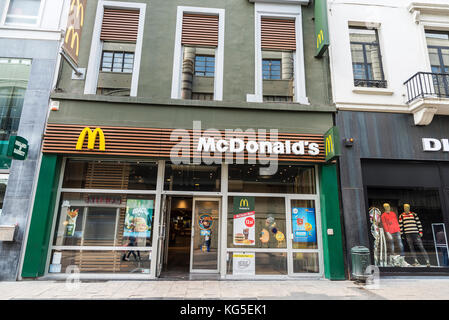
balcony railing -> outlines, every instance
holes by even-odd
[[[436,73],[424,72],[418,72],[404,83],[407,89],[407,105],[417,99],[422,98],[422,99],[430,97],[445,98],[449,98],[449,74]]]
[[[357,87],[377,88],[387,88],[387,81],[385,80],[377,80],[359,79],[354,79],[354,86]]]

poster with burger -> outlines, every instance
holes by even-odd
[[[126,206],[126,213],[124,227],[124,231],[123,236],[128,237],[141,237],[150,238],[151,234],[151,230],[153,213],[153,200],[129,199],[128,198]]]
[[[255,246],[255,220],[254,201],[254,197],[234,197],[234,211],[233,228],[234,226],[233,241],[234,245]]]

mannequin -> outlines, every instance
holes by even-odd
[[[388,203],[383,203],[384,211],[381,217],[382,225],[384,229],[390,256],[390,260],[394,260],[392,259],[395,254],[400,256],[404,256],[404,250],[401,238],[400,227],[397,218],[396,214],[392,211]]]
[[[417,246],[422,253],[426,261],[426,266],[430,267],[429,257],[422,243],[421,239],[423,235],[423,231],[422,226],[417,214],[410,211],[410,204],[404,204],[404,212],[400,215],[399,219],[399,223],[401,235],[405,238],[409,246],[412,257],[414,260],[414,266],[419,266],[420,264],[418,260],[416,255],[415,246]]]

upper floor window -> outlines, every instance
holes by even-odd
[[[20,25],[37,25],[39,20],[41,5],[42,0],[0,0],[0,13],[2,20],[3,24]]]
[[[385,88],[387,87],[387,83],[384,77],[380,48],[378,38],[378,34],[376,29],[369,29],[360,27],[350,27],[349,31],[350,33],[350,44],[351,48],[354,83],[355,87],[370,87]]]
[[[281,60],[279,59],[263,59],[262,63],[263,73],[263,79],[266,80],[280,80],[281,78]]]
[[[292,102],[294,97],[294,57],[296,50],[296,32],[295,19],[281,18],[275,18],[261,17],[261,38],[262,60],[263,96],[264,102]]]
[[[426,31],[426,37],[431,67],[433,73],[449,73],[449,32]]]
[[[102,61],[101,66],[101,71],[106,72],[113,72],[132,73],[134,56],[134,52],[127,52],[107,51],[103,51]]]
[[[195,58],[195,76],[212,77],[214,76],[215,64],[215,57],[213,56],[196,55]]]

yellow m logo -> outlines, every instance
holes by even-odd
[[[323,30],[320,30],[320,32],[317,37],[317,48],[318,48],[320,44],[321,44],[324,39],[324,34]]]
[[[80,3],[80,0],[72,0],[71,6],[70,9],[70,13],[72,13],[76,2],[77,9],[76,7],[76,14],[75,16],[76,18],[80,16],[81,14],[80,24],[81,28],[83,26],[84,16],[84,9],[83,4]]]
[[[80,55],[79,54],[79,36],[77,32],[75,30],[73,26],[70,26],[67,31],[66,33],[65,42],[67,45],[69,38],[69,36],[72,35],[71,46],[72,50],[74,47],[75,41],[76,39],[76,56]]]
[[[329,137],[326,137],[325,145],[326,155],[326,157],[329,153],[334,152],[333,140],[331,135],[327,136]]]
[[[241,199],[240,202],[240,207],[249,207],[249,203],[247,199]]]
[[[83,144],[87,133],[88,137],[88,149],[93,150],[95,146],[95,143],[97,135],[99,135],[99,150],[101,151],[105,151],[105,139],[103,131],[99,128],[96,128],[92,133],[92,131],[89,127],[85,127],[79,136],[78,141],[76,146],[76,150],[82,150]]]

